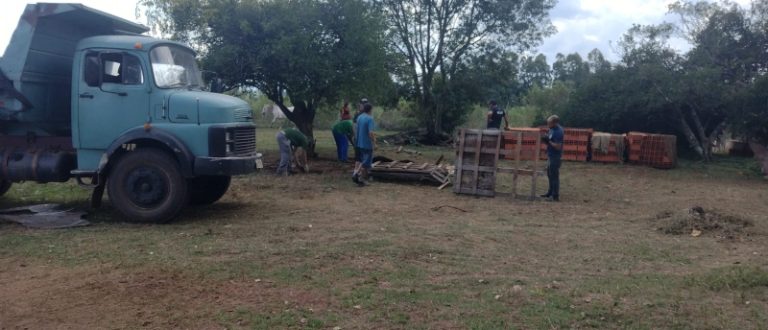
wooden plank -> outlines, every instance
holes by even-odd
[[[411,167],[414,163],[412,162],[410,162],[406,164],[403,167],[403,169],[407,169]]]
[[[489,154],[493,155],[497,152],[497,149],[491,148],[483,148],[479,150],[481,151],[480,152],[484,154]],[[473,147],[468,147],[470,148],[465,148],[465,150],[464,151],[468,153],[472,153],[476,152],[477,149]],[[503,149],[498,151],[501,154],[508,154],[506,153],[510,152]]]
[[[509,168],[499,167],[497,170],[498,173],[504,173],[522,175],[530,176],[536,174],[537,174],[536,171],[528,169],[523,169]]]
[[[458,154],[456,160],[456,178],[454,186],[454,192],[459,193],[462,186],[463,166],[464,150],[466,131],[466,129],[461,129],[459,136],[459,149]]]
[[[463,170],[468,171],[478,171],[484,173],[491,173],[496,172],[497,168],[496,167],[486,166],[464,166]]]
[[[522,148],[522,141],[523,133],[518,131],[517,135],[516,156],[516,169],[520,169],[521,156]],[[517,197],[518,177],[519,177],[518,173],[514,173],[513,178],[513,195],[516,199]]]
[[[448,180],[436,189],[441,190],[442,190],[450,184],[452,183],[450,182],[452,181]]]
[[[422,170],[423,170],[427,168],[427,167],[431,165],[429,163],[425,163],[422,165],[417,169]]]
[[[458,193],[463,194],[478,196],[490,197],[494,197],[495,196],[495,192],[487,190],[476,190],[469,188],[464,188],[460,189],[457,189]]]
[[[496,138],[496,146],[493,161],[493,165],[494,169],[497,168],[499,161],[499,152],[501,148],[502,137],[501,131],[500,131]],[[496,172],[495,170],[493,174],[493,178],[491,186],[493,191],[495,192],[496,188]]]
[[[394,161],[390,162],[386,167],[388,168],[392,168],[391,167],[399,162],[400,161]]]
[[[381,163],[381,161],[378,161],[376,162],[371,166],[375,168],[376,167],[380,165]]]
[[[475,154],[474,164],[473,165],[477,167],[474,171],[474,178],[472,184],[473,195],[475,195],[478,190],[479,172],[479,168],[480,162],[481,152],[478,152],[481,150],[484,133],[483,131],[480,131],[477,139],[476,148],[477,152]]]
[[[541,154],[541,138],[537,138],[536,141],[536,147],[534,163],[533,168],[534,174],[532,177],[531,200],[535,199],[536,197],[537,179],[538,175],[534,175],[539,171],[539,162]]]

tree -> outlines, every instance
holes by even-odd
[[[289,120],[312,141],[308,153],[314,156],[313,124],[317,110],[323,102],[332,103],[344,96],[357,98],[365,91],[369,93],[392,84],[387,72],[382,21],[367,2],[352,0],[240,0],[210,0],[204,1],[182,0],[145,0],[139,4],[152,14],[147,16],[165,18],[169,23],[159,25],[160,29],[178,38],[200,45],[203,66],[208,70],[217,72],[227,85],[252,86],[259,89],[284,112]],[[288,111],[288,99],[295,108],[293,112]]]
[[[635,26],[625,36],[620,44],[624,53],[621,61],[634,73],[629,79],[640,79],[645,88],[637,92],[646,94],[648,100],[655,98],[659,100],[648,101],[657,104],[657,109],[664,109],[661,114],[676,125],[677,129],[697,154],[705,161],[710,161],[712,156],[712,142],[725,128],[726,96],[718,89],[719,83],[716,71],[710,68],[697,66],[671,48],[667,42],[675,28],[670,23],[654,26]]]
[[[586,80],[590,73],[590,68],[589,63],[583,61],[582,57],[577,53],[567,55],[557,54],[556,61],[552,64],[553,79],[564,82],[570,82],[576,85],[580,84],[585,80]]]
[[[438,78],[443,86],[450,86],[450,80],[455,78],[467,56],[491,49],[507,50],[512,48],[527,49],[537,44],[544,37],[553,32],[553,28],[548,18],[548,12],[554,5],[554,0],[377,0],[390,28],[389,35],[393,51],[402,55],[408,60],[409,72],[403,79],[410,83],[420,109],[424,114],[423,124],[427,127],[431,135],[439,134],[446,129],[441,114],[445,109],[441,108],[435,94],[434,87]]]
[[[590,73],[597,74],[605,72],[611,69],[611,63],[607,60],[605,58],[603,54],[599,49],[595,48],[588,55],[588,60],[587,64],[589,68]]]
[[[529,90],[534,87],[547,87],[551,85],[552,81],[552,71],[544,54],[539,54],[534,57],[526,57],[521,61],[520,76],[519,78],[524,90]]]

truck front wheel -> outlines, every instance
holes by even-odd
[[[219,200],[227,191],[231,182],[231,176],[200,176],[188,180],[188,186],[190,203],[193,205],[205,205],[212,204]]]
[[[108,191],[111,204],[129,220],[137,222],[150,222],[161,223],[169,221],[177,216],[188,202],[187,182],[182,175],[177,162],[169,154],[157,149],[139,149],[128,153],[119,158],[109,175],[108,184]]]

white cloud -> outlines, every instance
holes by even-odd
[[[46,0],[41,2],[64,3],[69,3],[76,2],[101,11],[120,17],[127,20],[139,23],[145,23],[137,20],[135,14],[136,0]],[[36,1],[30,0],[2,0],[2,17],[0,20],[0,51],[4,51],[18,22],[19,19],[27,4]]]
[[[673,18],[666,15],[668,5],[675,0],[560,0],[551,13],[553,23],[559,32],[547,39],[539,49],[551,60],[559,53],[568,53],[579,52],[584,56],[594,48],[598,48],[610,59],[614,60],[618,57],[610,47],[611,43],[617,41],[634,23],[643,24],[659,23]],[[26,5],[30,0],[3,0],[3,16],[0,20],[0,50],[4,50]],[[85,5],[137,23],[145,23],[136,19],[135,14],[136,0],[77,0]],[[752,0],[735,0],[743,6],[749,6]],[[71,2],[74,0],[46,0],[46,2]]]
[[[608,59],[615,60],[619,57],[611,46],[634,24],[656,24],[666,21],[674,21],[675,17],[667,15],[668,7],[675,0],[560,0],[551,13],[553,24],[559,32],[545,40],[539,51],[545,54],[550,61],[554,59],[557,53],[569,53],[578,52],[584,56],[595,48],[600,49]],[[747,7],[751,5],[751,0],[735,0],[741,5]],[[676,41],[675,46],[685,48],[685,44]]]

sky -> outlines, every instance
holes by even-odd
[[[635,23],[642,24],[651,24],[674,20],[674,17],[667,15],[668,7],[675,0],[560,0],[550,14],[558,33],[546,39],[537,51],[546,54],[551,63],[557,53],[565,54],[578,52],[584,56],[593,49],[598,47],[609,60],[615,61],[618,57],[612,45]],[[0,19],[0,49],[4,49],[8,42],[26,4],[32,1],[18,0],[3,0],[3,10]],[[85,5],[139,23],[146,23],[141,19],[136,19],[135,0],[79,0]],[[743,6],[749,6],[751,0],[735,0]],[[45,2],[74,2],[78,0],[65,1],[45,0]]]

